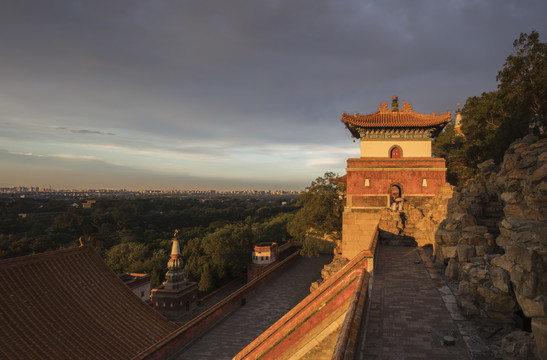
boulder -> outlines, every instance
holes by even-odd
[[[513,299],[513,297],[496,289],[496,288],[487,286],[485,287],[480,286],[477,289],[478,294],[481,296],[484,302],[486,310],[502,313],[511,313],[515,307],[516,303]]]
[[[491,253],[492,251],[491,247],[488,245],[476,245],[475,248],[476,255],[479,257],[483,257]]]
[[[458,277],[458,271],[459,273],[458,265],[457,261],[453,258],[451,258],[448,262],[448,264],[445,270],[445,276],[450,279],[457,279]]]
[[[480,314],[480,312],[478,308],[469,297],[459,295],[455,297],[458,305],[461,309],[463,314],[467,317],[475,316]]]
[[[503,359],[528,359],[532,360],[535,359],[534,353],[535,349],[534,337],[529,333],[521,330],[517,330],[505,336],[502,340],[501,346],[503,351]]]
[[[525,219],[524,213],[522,208],[520,206],[516,205],[506,205],[503,210],[506,217],[512,217],[518,219]]]
[[[487,245],[489,241],[485,238],[483,234],[478,234],[470,232],[463,232],[461,236],[460,243],[460,244],[473,245]]]
[[[538,358],[543,360],[547,358],[547,318],[543,317],[539,318],[532,318],[532,331],[535,339],[536,351]]]
[[[467,214],[462,214],[462,215],[460,219],[461,225],[463,228],[476,225],[477,224],[477,220],[476,219],[473,215]]]
[[[545,163],[534,171],[529,178],[530,182],[533,184],[547,179],[547,163]]]
[[[494,287],[501,291],[505,293],[509,293],[511,289],[510,280],[508,271],[498,266],[493,265],[490,270],[490,279]]]
[[[492,158],[481,163],[477,164],[477,168],[479,172],[479,173],[483,174],[497,170],[497,167],[495,162]]]
[[[477,234],[484,234],[488,232],[488,228],[485,226],[478,225],[475,225],[471,226],[467,226],[463,228],[463,232]]]
[[[470,262],[471,260],[475,255],[475,249],[473,246],[469,245],[463,245],[461,244],[457,246],[457,250],[458,260],[461,264],[462,263]]]
[[[442,250],[442,254],[443,258],[448,259],[452,259],[457,257],[457,246],[443,246],[441,252]]]
[[[495,257],[490,260],[491,264],[495,265],[507,271],[511,271],[514,265],[514,262],[506,256],[505,255],[501,255],[496,257]]]
[[[515,294],[517,301],[521,308],[525,316],[532,318],[541,317],[547,317],[547,300],[544,295],[540,295],[533,299],[522,295],[516,292]]]
[[[488,270],[483,268],[479,266],[478,266],[471,268],[469,271],[469,278],[471,282],[475,284],[482,283],[489,279],[489,274]]]
[[[459,282],[458,291],[460,295],[463,295],[476,294],[476,286],[472,285],[469,281],[465,280]]]
[[[459,229],[462,223],[453,219],[445,219],[444,221],[443,219],[442,226],[443,228],[448,231],[454,231]]]
[[[513,191],[515,192],[505,192],[501,194],[500,198],[507,204],[516,204],[520,203],[523,199],[523,197],[522,193]]]
[[[538,260],[537,254],[533,249],[526,248],[519,246],[507,246],[505,250],[506,250],[506,256],[511,260],[516,263],[525,270],[529,272],[535,269],[535,265]]]
[[[514,266],[510,273],[510,278],[513,288],[515,292],[529,298],[534,298],[536,297],[538,281],[537,276],[533,273],[524,271],[518,266]]]
[[[461,235],[462,234],[458,231],[447,231],[440,229],[436,231],[435,235],[435,239],[436,243],[448,245],[457,245]]]

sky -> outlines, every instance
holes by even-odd
[[[456,112],[458,102],[463,105],[468,98],[497,88],[496,77],[520,32],[538,31],[543,43],[547,34],[547,0],[270,0],[266,1],[214,0],[0,0],[0,187],[33,186],[57,188],[169,189],[274,189],[301,190],[327,171],[344,174],[347,157],[359,157],[359,145],[339,121],[343,112],[369,114],[394,96],[411,103],[417,113]]]

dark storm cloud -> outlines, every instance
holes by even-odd
[[[68,130],[73,133],[78,134],[84,134],[103,135],[113,136],[116,134],[110,133],[104,133],[100,131],[91,130],[83,129],[69,129],[65,127],[57,127],[57,129],[62,130]]]
[[[496,87],[495,77],[519,34],[536,29],[545,42],[547,3],[543,0],[447,0],[443,1],[409,0],[362,1],[358,0],[243,1],[107,0],[32,0],[0,1],[0,121],[7,123],[30,123],[69,129],[76,136],[113,134],[117,137],[95,137],[98,142],[185,150],[201,153],[224,147],[236,150],[271,144],[285,146],[330,144],[345,147],[350,137],[338,121],[342,112],[374,112],[381,101],[387,101],[394,95],[413,104],[415,110],[424,113],[454,111],[457,103]]]
[[[493,88],[496,73],[510,49],[512,40],[522,31],[530,31],[531,24],[545,28],[541,17],[547,8],[543,1],[313,1],[241,1],[18,1],[4,2],[0,9],[1,38],[4,45],[2,73],[12,84],[23,80],[26,84],[23,89],[13,89],[15,93],[27,92],[39,105],[49,103],[48,108],[64,103],[66,116],[79,111],[98,116],[92,121],[107,122],[113,117],[122,124],[159,132],[185,129],[204,137],[213,126],[232,135],[242,130],[263,133],[260,129],[248,129],[262,120],[274,122],[274,136],[290,136],[275,132],[277,125],[294,126],[294,122],[309,124],[336,120],[342,110],[365,112],[396,93],[416,103],[423,103],[423,111],[441,111],[455,108],[455,102],[464,100],[470,84],[485,90]],[[152,127],[150,120],[155,115],[159,118]]]
[[[110,133],[103,133],[99,131],[95,131],[83,129],[73,130],[75,129],[69,131],[73,132],[71,133],[82,134],[92,134],[103,135],[107,135],[112,136],[116,134]]]

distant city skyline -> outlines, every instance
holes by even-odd
[[[339,121],[342,113],[370,113],[394,96],[411,103],[416,112],[426,113],[451,111],[454,116],[457,104],[496,88],[496,77],[520,32],[538,31],[543,43],[547,34],[547,3],[541,0],[457,1],[438,2],[393,0],[367,2],[320,0],[260,2],[234,1],[209,1],[197,2],[86,0],[38,2],[23,0],[0,2],[0,78],[0,187],[18,186],[51,187],[58,189],[256,189],[303,190],[313,179],[329,171],[344,175],[347,158],[359,156],[359,145]]]
[[[132,190],[121,188],[118,189],[108,188],[85,189],[67,188],[37,187],[15,186],[9,187],[0,187],[0,194],[34,193],[63,192],[86,192],[90,193],[113,192],[144,193],[216,193],[220,194],[241,193],[267,193],[283,195],[284,194],[296,194],[299,192],[295,190],[265,189],[240,189],[236,190],[216,189],[163,189],[159,188],[155,189],[138,189]]]

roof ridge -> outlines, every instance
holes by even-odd
[[[0,260],[0,267],[16,264],[22,262],[28,263],[30,262],[32,263],[42,261],[48,259],[60,257],[65,256],[69,256],[74,254],[78,254],[86,252],[94,247],[83,245],[77,246],[79,247],[61,249],[48,251],[43,253],[33,254],[10,258]]]

